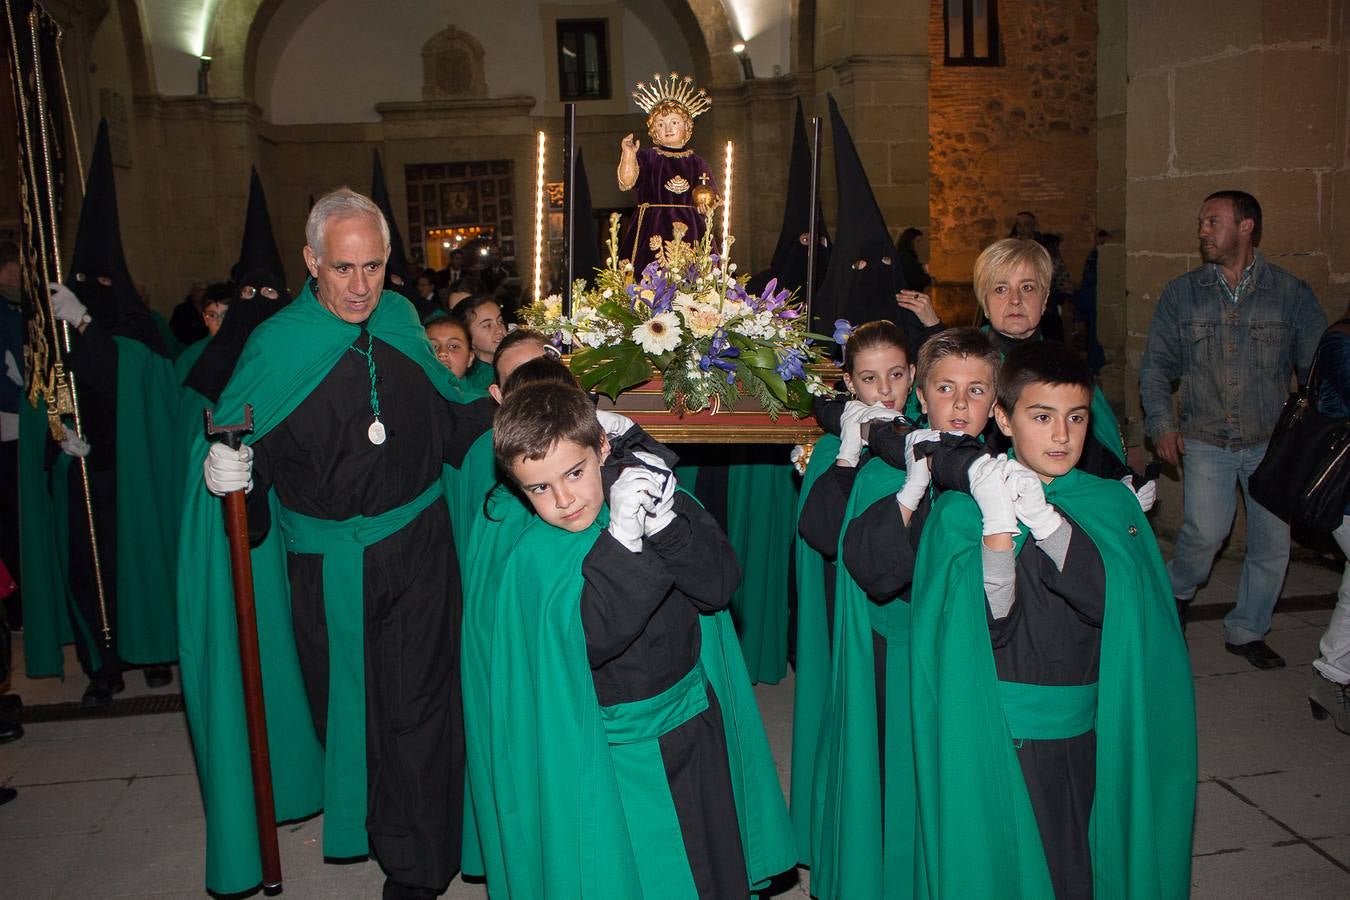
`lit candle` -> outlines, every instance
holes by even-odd
[[[726,145],[724,183],[721,252],[724,281],[728,276],[730,233],[730,210],[732,193],[733,143],[729,140]]]
[[[534,257],[534,298],[536,302],[542,301],[542,268],[544,239],[545,153],[546,135],[540,130],[537,134],[537,156]]]

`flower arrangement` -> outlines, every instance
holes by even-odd
[[[711,227],[697,245],[684,242],[685,225],[674,223],[672,239],[663,240],[655,258],[636,279],[630,264],[618,259],[618,213],[611,219],[608,266],[597,271],[593,285],[580,278],[574,282],[571,315],[564,315],[561,297],[555,294],[521,311],[526,325],[574,347],[570,365],[584,387],[614,397],[661,374],[664,399],[669,409],[694,412],[733,406],[744,394],[753,397],[772,418],[785,411],[799,418],[810,415],[813,396],[829,393],[826,385],[809,367],[824,360],[810,342],[830,338],[808,333],[794,297],[771,281],[758,297],[748,294],[732,263],[723,261],[711,246]]]

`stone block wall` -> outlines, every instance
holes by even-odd
[[[1124,241],[1104,257],[1099,300],[1103,342],[1116,364],[1103,373],[1103,387],[1119,407],[1131,446],[1144,443],[1138,394],[1138,367],[1157,299],[1167,281],[1200,264],[1195,233],[1197,213],[1205,194],[1230,187],[1252,192],[1264,207],[1264,238],[1260,248],[1270,261],[1308,281],[1331,320],[1341,315],[1350,299],[1350,215],[1336,206],[1350,204],[1350,145],[1347,141],[1347,99],[1350,95],[1350,57],[1347,53],[1344,0],[1236,0],[1219,11],[1207,4],[1146,0],[1102,19],[1103,48],[1125,46],[1124,60],[1102,67],[1102,95],[1124,95],[1125,103],[1101,104],[1102,121],[1119,135],[1118,119],[1124,119]],[[1164,479],[1155,523],[1163,533],[1173,532],[1181,523],[1181,487],[1175,475]],[[1102,194],[1120,160],[1102,144]],[[1232,546],[1242,547],[1240,524]],[[1116,200],[1108,204],[1116,221]]]
[[[932,64],[928,88],[930,253],[929,269],[939,282],[970,282],[974,260],[986,245],[1008,235],[1015,213],[1026,208],[1037,213],[1041,230],[1063,234],[1063,253],[1076,282],[1097,225],[1097,110],[1096,106],[1097,0],[1003,0],[998,5],[1003,65],[973,67],[944,65],[943,2],[931,0],[927,24],[928,51]]]

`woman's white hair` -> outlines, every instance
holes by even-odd
[[[324,235],[329,220],[343,220],[367,215],[374,219],[380,231],[386,251],[390,249],[390,232],[388,222],[379,207],[369,198],[344,186],[320,197],[310,211],[305,228],[306,242],[317,258],[322,259],[324,255]]]

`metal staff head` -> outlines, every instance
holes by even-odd
[[[254,427],[252,406],[245,403],[244,410],[244,421],[238,424],[230,425],[216,425],[214,421],[212,411],[208,408],[204,410],[205,430],[208,441],[221,441],[225,443],[232,449],[237,450],[241,445],[243,436],[252,433]]]

